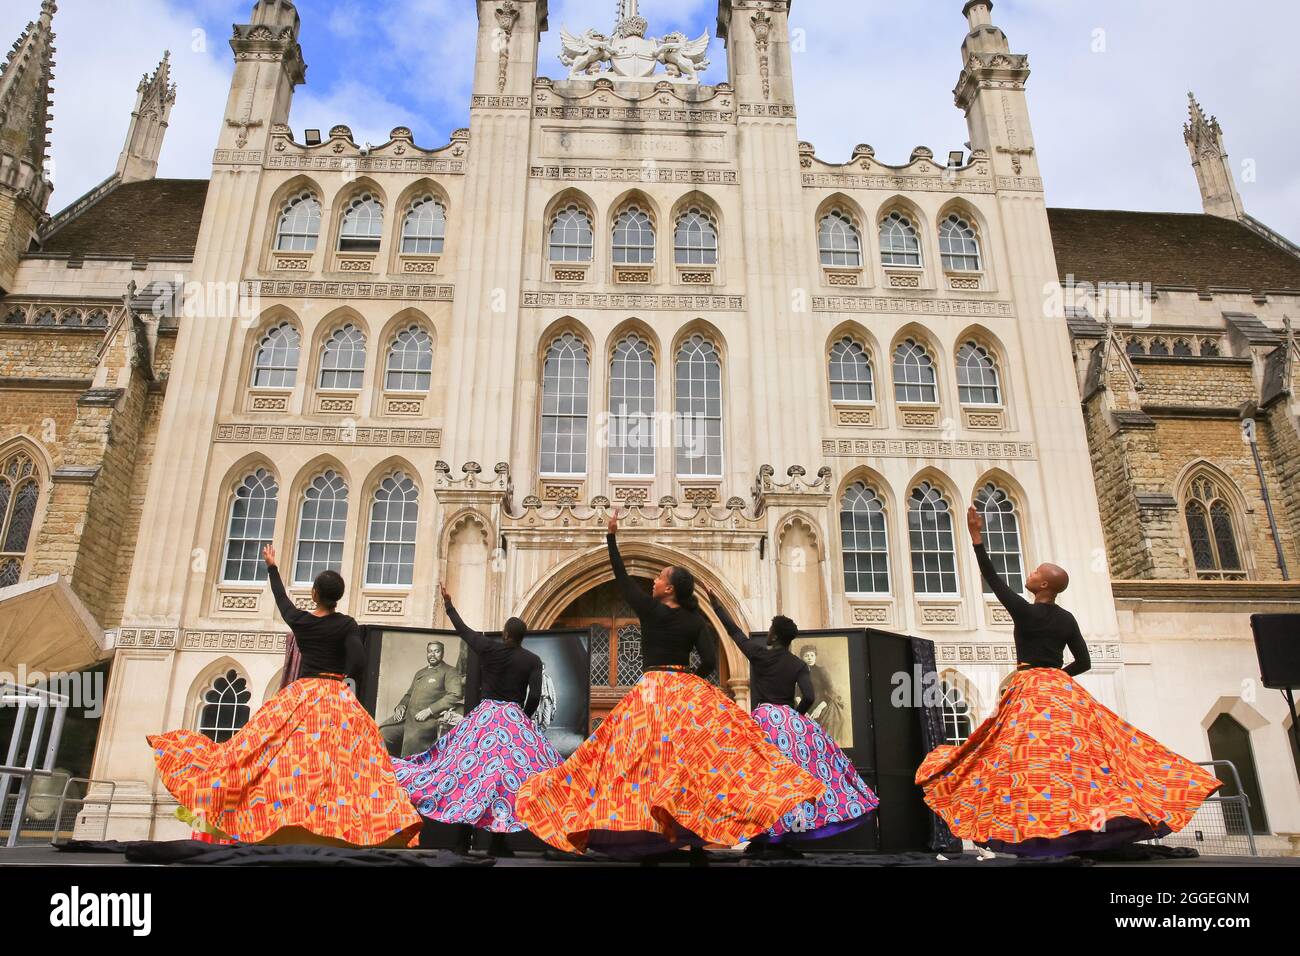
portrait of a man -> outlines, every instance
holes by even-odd
[[[464,679],[458,668],[446,662],[446,644],[440,640],[432,640],[426,644],[426,665],[413,674],[407,689],[390,716],[379,725],[389,753],[394,756],[410,756],[424,752],[462,718],[464,699]]]

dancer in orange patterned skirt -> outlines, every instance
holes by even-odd
[[[275,600],[299,647],[302,663],[301,676],[270,699],[231,739],[218,744],[203,735],[183,730],[149,737],[162,782],[181,805],[183,819],[201,821],[200,828],[220,837],[248,843],[317,843],[358,846],[408,846],[417,835],[422,824],[405,790],[399,786],[379,729],[357,699],[347,679],[357,677],[365,663],[357,621],[335,611],[345,587],[338,573],[326,570],[316,577],[312,595],[316,610],[303,612],[289,599],[278,572],[273,547],[262,551]]]
[[[996,710],[961,746],[942,746],[929,753],[915,777],[928,803],[956,835],[991,850],[1033,857],[1053,857],[1086,850],[1101,850],[1177,832],[1188,824],[1198,807],[1222,785],[1211,773],[1167,749],[1095,700],[1073,677],[1090,669],[1089,652],[1073,615],[1056,605],[1056,597],[1068,587],[1068,574],[1056,565],[1043,565],[1030,574],[1024,585],[1036,598],[1030,603],[1003,582],[983,546],[983,518],[971,507],[967,518],[981,573],[1012,618],[1019,665]],[[1067,645],[1075,658],[1069,666],[1061,667]]]
[[[629,577],[616,545],[617,514],[609,522],[607,544],[615,578],[623,595],[641,620],[645,674],[587,741],[560,767],[534,775],[521,786],[516,799],[516,816],[539,837],[560,850],[580,853],[592,848],[618,857],[642,857],[689,846],[700,863],[704,844],[733,846],[768,828],[805,801],[821,798],[824,784],[783,756],[742,709],[704,678],[717,666],[716,634],[697,604],[694,577],[683,567],[665,567],[648,594]],[[694,648],[701,662],[692,674],[689,661]]]

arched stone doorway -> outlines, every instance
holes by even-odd
[[[520,616],[536,629],[592,628],[595,638],[592,650],[591,730],[604,719],[642,675],[640,623],[615,584],[604,546],[581,556],[558,569],[532,592]],[[717,596],[743,629],[748,625],[730,591],[710,568],[692,557],[657,546],[620,540],[620,549],[631,577],[648,591],[653,579],[666,564],[688,567],[702,586]],[[749,708],[748,666],[731,640],[726,636],[711,609],[701,602],[718,635],[719,667],[715,682],[743,707]]]

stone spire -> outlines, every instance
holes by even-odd
[[[146,74],[139,83],[137,101],[133,111],[124,147],[118,162],[116,175],[122,183],[153,179],[157,172],[158,162],[172,107],[176,99],[176,85],[171,81],[170,66],[170,52],[167,51],[152,76]]]
[[[956,104],[967,116],[972,149],[989,153],[997,175],[1036,184],[1040,179],[1025,90],[1030,73],[1028,56],[1012,52],[1007,35],[992,22],[992,0],[967,0],[962,11],[967,20],[968,32],[962,46],[963,67],[954,94]]]
[[[1216,116],[1207,117],[1193,93],[1189,93],[1189,120],[1184,127],[1184,136],[1198,181],[1205,213],[1237,221],[1245,217],[1244,205],[1240,197],[1224,143],[1222,130]]]
[[[46,151],[49,145],[52,85],[55,48],[52,21],[57,8],[54,0],[43,0],[39,18],[28,25],[13,47],[0,72],[0,188],[29,201],[43,213],[52,188],[46,176]]]

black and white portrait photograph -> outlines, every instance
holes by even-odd
[[[589,636],[584,632],[560,631],[530,634],[525,641],[525,648],[539,656],[543,663],[541,702],[533,717],[559,755],[567,759],[586,738],[590,700],[589,659]]]
[[[814,638],[799,638],[791,649],[808,665],[812,680],[815,702],[809,715],[820,724],[837,745],[845,749],[854,747],[849,640],[846,636],[825,636]]]
[[[369,640],[379,642],[379,663],[374,712],[390,756],[409,756],[422,753],[453,728],[464,716],[469,652],[458,637],[415,632],[377,631],[370,634]]]

